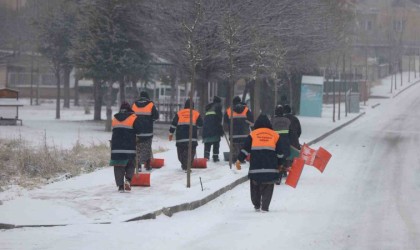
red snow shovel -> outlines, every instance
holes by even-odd
[[[192,168],[207,168],[207,159],[205,158],[195,158],[193,161]]]
[[[287,178],[285,184],[286,184],[294,188],[296,188],[297,185],[303,169],[305,162],[303,159],[299,158],[294,158],[293,163],[290,170]]]
[[[317,168],[322,174],[324,170],[329,161],[332,156],[328,151],[321,147],[317,150],[314,161],[313,166]]]
[[[150,172],[138,172],[138,167],[137,165],[136,170],[131,181],[131,186],[146,186],[146,187],[150,186]]]
[[[150,159],[150,166],[153,168],[160,168],[164,166],[164,159],[157,158],[154,158]]]

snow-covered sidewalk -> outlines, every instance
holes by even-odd
[[[0,207],[0,223],[16,225],[47,225],[100,223],[125,221],[167,207],[203,199],[246,175],[248,167],[246,163],[242,171],[231,170],[226,162],[213,163],[209,160],[207,169],[193,169],[191,180],[191,188],[186,188],[186,175],[181,169],[177,158],[175,144],[166,141],[166,135],[164,131],[163,134],[154,138],[153,148],[164,148],[168,151],[154,155],[158,158],[165,158],[165,164],[163,168],[154,170],[151,174],[151,187],[133,187],[131,193],[118,193],[114,181],[113,168],[107,167],[100,170],[64,181],[53,183],[34,190],[19,190],[15,187],[0,193],[0,200],[4,203]],[[54,120],[51,110],[42,110],[38,107],[24,106],[21,115],[24,121],[24,127],[1,127],[0,138],[11,138],[37,131],[52,135],[55,142],[62,146],[73,145],[78,140],[89,142],[85,137],[91,136],[97,142],[105,144],[112,134],[101,131],[102,125],[87,121],[92,117],[83,117],[83,110],[64,110],[61,121]],[[299,117],[302,127],[301,143],[309,142],[350,121],[361,114],[349,114],[345,117],[342,106],[341,120],[332,123],[332,105],[324,105],[322,118]],[[361,106],[361,112],[367,112],[377,103],[389,101],[385,99],[376,99],[367,101],[366,106]],[[387,95],[385,88],[377,88],[375,95]],[[202,157],[204,145],[200,143],[197,149],[198,157]],[[221,152],[227,151],[227,143],[222,139]],[[411,85],[404,83],[403,88],[399,87],[399,91]],[[83,128],[83,133],[80,129],[83,124],[90,124]],[[386,78],[382,84],[388,86]],[[46,119],[46,114],[50,114],[51,118]]]

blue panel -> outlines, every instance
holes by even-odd
[[[322,100],[323,86],[321,85],[306,84],[302,83],[301,93],[300,114],[302,116],[321,117],[322,111]]]

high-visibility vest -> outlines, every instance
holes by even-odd
[[[136,120],[137,116],[134,114],[131,115],[125,119],[126,120],[120,121],[118,120],[114,117],[112,121],[112,128],[118,128],[133,129],[133,125],[135,120]]]
[[[150,116],[152,114],[153,102],[150,102],[149,104],[143,107],[138,107],[135,103],[132,105],[132,109],[136,115],[148,115]]]
[[[277,142],[278,141],[280,136],[274,131],[270,129],[266,128],[260,128],[251,132],[250,137],[251,135],[252,141],[251,150],[270,150],[275,151]]]
[[[189,125],[190,123],[190,109],[182,109],[177,113],[178,117],[178,125]],[[193,114],[192,121],[192,125],[195,126],[198,118],[200,114],[199,113],[198,111],[194,110],[192,110],[192,116]]]
[[[243,111],[244,112],[238,113],[234,111],[233,112],[233,116],[234,120],[236,118],[244,118],[248,117],[246,115],[249,109],[247,108],[249,107],[245,107]],[[231,108],[229,107],[226,111],[229,118],[230,120],[231,118]]]

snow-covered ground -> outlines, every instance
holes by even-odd
[[[67,226],[48,228],[23,228],[0,231],[0,249],[115,249],[119,248],[132,249],[138,248],[149,249],[261,249],[265,248],[288,249],[415,249],[420,247],[419,241],[420,203],[414,199],[419,193],[419,166],[409,166],[414,162],[420,162],[415,149],[418,144],[418,132],[415,127],[420,116],[415,106],[420,87],[416,84],[396,98],[370,100],[360,109],[367,114],[350,125],[313,146],[322,146],[331,152],[333,156],[323,175],[313,168],[306,165],[297,190],[284,185],[276,186],[269,214],[260,214],[253,211],[249,196],[249,182],[242,184],[206,205],[193,211],[178,213],[169,218],[161,214],[157,219],[126,223],[122,221],[168,206],[198,200],[214,192],[246,174],[247,165],[240,171],[231,171],[225,162],[217,163],[209,162],[207,169],[194,169],[192,175],[192,188],[186,189],[186,176],[180,169],[174,144],[166,141],[166,131],[162,129],[162,135],[155,138],[154,146],[169,150],[154,157],[165,158],[165,167],[152,171],[152,186],[148,188],[134,188],[130,194],[116,193],[112,168],[107,168],[69,180],[51,184],[35,190],[17,190],[13,188],[0,194],[0,222],[19,225],[42,224],[72,224]],[[83,110],[64,110],[61,122],[54,119],[53,105],[47,108],[25,106],[21,113],[24,123],[24,127],[1,127],[0,138],[11,138],[38,131],[42,139],[45,132],[56,144],[65,147],[73,145],[78,139],[84,142],[108,142],[111,133],[102,132],[103,126],[86,120],[93,119],[83,115]],[[353,118],[358,114],[341,115],[341,121],[332,122],[331,106],[325,106],[322,118],[299,117],[303,128],[301,142],[308,142]],[[390,77],[383,80],[381,85],[371,89],[375,96],[394,96],[389,91]],[[203,144],[198,147],[199,157],[203,155]],[[397,92],[413,83],[398,86]],[[396,155],[393,150],[393,144],[399,145]],[[226,151],[227,147],[223,141],[221,152]],[[110,224],[92,224],[99,222],[113,222]],[[402,118],[406,123],[394,122]],[[203,183],[203,192],[200,183],[200,176]],[[378,103],[382,105],[373,109]],[[36,141],[35,136],[29,137]]]

